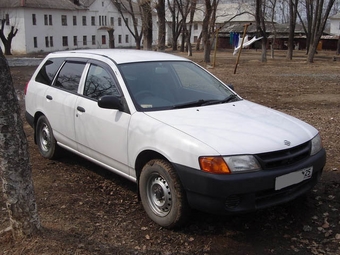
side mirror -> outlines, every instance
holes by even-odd
[[[120,99],[115,96],[110,95],[106,95],[99,98],[98,102],[98,106],[101,108],[108,109],[115,109],[121,111],[125,110],[124,109],[123,104],[122,104]]]
[[[234,86],[231,84],[226,85],[232,90],[235,91]]]

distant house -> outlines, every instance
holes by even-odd
[[[335,35],[340,35],[340,13],[339,13],[335,15],[330,17],[329,19],[330,23],[330,34]]]
[[[6,36],[12,25],[18,28],[18,33],[14,38],[12,44],[12,53],[17,54],[22,54],[38,52],[49,52],[63,50],[83,48],[95,48],[130,47],[135,47],[135,43],[134,39],[117,8],[117,4],[111,0],[0,0],[0,18],[6,19],[5,34]],[[127,13],[124,16],[128,24],[132,25],[131,15]],[[154,39],[157,35],[156,18],[153,19],[154,33]],[[142,24],[140,14],[137,14],[139,28]],[[3,46],[0,40],[0,46]]]
[[[216,15],[216,19],[215,26],[216,30],[225,24],[230,24],[244,22],[254,22],[255,20],[253,14],[252,16],[253,11],[253,7],[249,4],[245,3],[228,3],[224,4],[220,3],[217,10]],[[196,43],[201,33],[203,20],[205,16],[205,4],[197,4],[195,13],[194,15],[192,31],[190,41]],[[167,12],[166,18],[167,22],[166,35],[166,43],[171,45],[172,39],[172,33],[171,29],[172,25],[172,20],[171,13]],[[189,16],[186,21],[188,27],[189,20]],[[181,35],[178,40],[179,44],[181,41]]]

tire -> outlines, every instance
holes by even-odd
[[[39,150],[40,154],[45,158],[49,159],[53,159],[57,158],[60,154],[60,149],[56,142],[56,141],[53,135],[53,131],[51,127],[49,122],[45,116],[40,116],[37,122],[35,131],[36,135],[36,140]]]
[[[190,209],[186,199],[185,193],[177,175],[170,163],[164,160],[156,159],[148,162],[143,168],[140,177],[139,186],[139,190],[143,207],[149,217],[156,223],[163,227],[170,229],[176,228],[182,226],[186,221],[190,213]]]

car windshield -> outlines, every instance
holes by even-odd
[[[224,84],[206,71],[190,61],[164,61],[162,62],[146,62],[123,64],[119,67],[131,96],[136,106],[137,110],[142,111],[148,111],[185,108],[206,105],[222,103],[227,103],[231,101],[239,100],[239,98]]]

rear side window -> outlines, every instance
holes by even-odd
[[[52,59],[48,59],[42,67],[36,77],[35,81],[38,82],[48,85],[51,85],[52,81],[60,66],[63,62],[64,62],[65,58],[50,58]]]
[[[86,63],[78,62],[66,62],[63,66],[59,73],[55,83],[55,86],[68,91],[75,93],[77,93],[78,88],[81,77]]]

